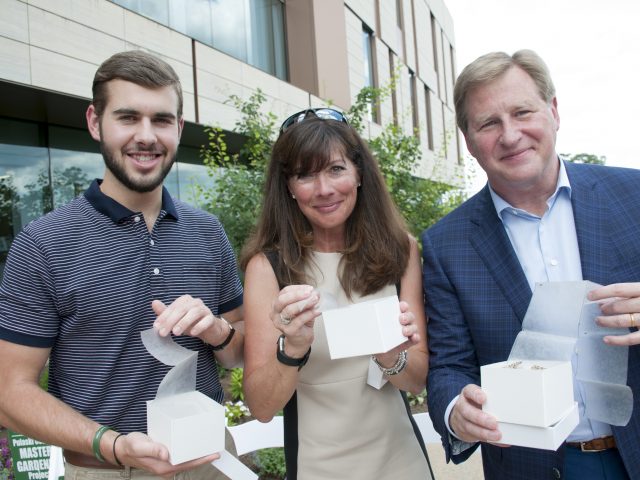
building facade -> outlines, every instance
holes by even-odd
[[[386,123],[393,122],[419,137],[424,157],[416,175],[455,183],[461,177],[460,144],[453,113],[454,54],[453,21],[442,0],[0,0],[0,213],[0,273],[13,238],[25,224],[83,192],[93,178],[101,177],[104,167],[99,150],[85,129],[84,114],[90,98],[92,78],[99,64],[115,52],[141,48],[163,57],[179,73],[184,91],[186,125],[177,162],[165,183],[172,194],[188,202],[193,200],[193,183],[211,183],[198,153],[205,140],[204,125],[216,125],[230,132],[241,115],[226,100],[233,94],[246,98],[259,87],[269,99],[264,106],[282,119],[301,109],[330,104],[347,110],[363,86],[385,86],[397,75],[397,90],[372,113],[366,134],[375,137]],[[243,141],[230,134],[231,144]]]

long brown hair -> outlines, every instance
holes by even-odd
[[[288,179],[295,175],[318,172],[328,165],[336,148],[340,149],[356,166],[361,181],[354,210],[346,222],[344,251],[340,266],[340,283],[349,297],[354,292],[364,295],[371,294],[390,284],[398,284],[406,268],[410,252],[410,246],[406,225],[393,202],[376,161],[365,143],[353,128],[339,121],[314,118],[308,118],[286,130],[275,143],[267,173],[264,202],[256,230],[245,246],[241,258],[241,266],[244,271],[250,259],[257,254],[277,255],[275,275],[281,285],[309,283],[304,271],[313,247],[313,232],[310,224],[288,191]]]

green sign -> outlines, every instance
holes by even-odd
[[[15,480],[47,480],[48,478],[50,453],[51,447],[43,443],[17,433],[9,432],[9,445],[12,457],[14,476]]]

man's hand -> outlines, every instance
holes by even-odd
[[[613,284],[599,288],[589,292],[588,297],[589,300],[600,302],[600,308],[603,315],[596,318],[597,324],[605,327],[626,329],[620,332],[626,334],[605,336],[602,340],[609,345],[627,346],[640,344],[640,334],[637,330],[630,333],[624,331],[630,328],[636,328],[640,327],[640,283],[623,283]]]
[[[479,441],[482,442],[496,442],[500,440],[501,436],[496,419],[492,416],[482,411],[481,407],[486,401],[486,394],[476,384],[469,384],[463,388],[458,399],[451,412],[449,419],[449,423],[452,430],[459,439],[471,443]]]
[[[116,454],[121,463],[128,466],[139,468],[160,476],[166,477],[170,477],[180,472],[192,469],[220,458],[218,453],[203,457],[176,465],[169,464],[169,453],[166,447],[159,443],[155,442],[149,437],[143,433],[133,432],[120,438],[116,444]]]
[[[157,316],[154,326],[162,337],[172,333],[177,336],[186,335],[199,338],[210,345],[218,345],[226,339],[229,333],[229,327],[224,321],[214,315],[201,299],[192,297],[188,295],[183,295],[167,306],[159,300],[152,301],[152,307]]]

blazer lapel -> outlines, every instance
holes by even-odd
[[[522,322],[530,301],[532,293],[524,273],[502,223],[497,214],[487,186],[478,194],[478,203],[476,213],[471,219],[472,224],[476,225],[477,231],[471,235],[471,243],[488,270],[504,296],[512,307],[517,318]]]
[[[615,248],[611,241],[611,236],[607,226],[611,224],[612,219],[608,203],[601,198],[596,187],[597,180],[588,169],[565,161],[567,172],[571,186],[571,199],[581,261],[582,275],[583,279],[599,283],[608,283],[608,278],[611,268],[612,257],[615,257]]]

